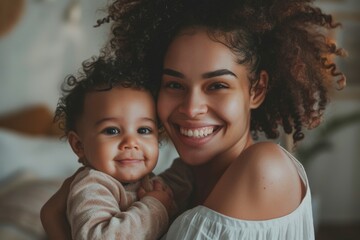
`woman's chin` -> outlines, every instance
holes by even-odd
[[[204,154],[199,151],[194,152],[188,151],[184,151],[184,154],[180,153],[182,152],[180,151],[179,155],[182,160],[182,161],[191,166],[197,166],[202,165],[210,161],[211,157]]]

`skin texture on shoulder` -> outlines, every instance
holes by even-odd
[[[295,210],[301,202],[305,194],[305,187],[292,160],[288,156],[278,145],[270,142],[263,142],[254,144],[247,148],[228,168],[218,182],[203,205],[228,216],[244,220],[265,220],[272,219],[284,216]]]

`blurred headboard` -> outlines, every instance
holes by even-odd
[[[0,128],[4,128],[24,134],[28,135],[41,136],[55,136],[57,137],[62,135],[62,131],[61,131],[56,123],[53,123],[53,114],[46,106],[42,105],[37,105],[29,107],[4,115],[0,116]]]

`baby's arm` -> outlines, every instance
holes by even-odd
[[[74,180],[68,200],[68,218],[71,226],[73,239],[158,239],[167,229],[169,220],[166,208],[164,207],[162,203],[153,197],[147,196],[131,204],[135,199],[127,198],[126,193],[120,183],[104,174],[99,172],[94,172],[96,173],[86,177],[81,174]],[[125,211],[121,211],[126,204],[130,206]]]
[[[162,179],[158,177],[157,177],[150,179],[148,178],[145,183],[145,181],[143,181],[142,186],[138,191],[138,198],[141,199],[148,196],[151,197],[155,198],[162,203],[165,208],[166,208],[169,218],[171,218],[176,212],[176,205],[173,198],[173,194],[172,190],[168,187],[168,185],[164,183]]]
[[[172,164],[170,168],[169,168],[159,175],[152,178],[151,187],[147,187],[148,184],[142,184],[146,185],[139,189],[138,195],[140,199],[145,196],[151,196],[157,199],[167,208],[168,214],[170,221],[174,220],[176,216],[182,213],[187,208],[193,188],[193,175],[192,171],[189,166],[179,159],[175,159]]]

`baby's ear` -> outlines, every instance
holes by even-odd
[[[68,134],[68,141],[73,151],[78,157],[79,159],[83,159],[85,157],[83,145],[80,138],[76,132],[72,131],[71,130]]]
[[[259,75],[259,79],[257,83],[252,87],[251,92],[250,101],[250,105],[251,109],[255,109],[260,106],[263,101],[264,101],[267,91],[268,81],[269,77],[267,72],[265,71],[261,71]]]

